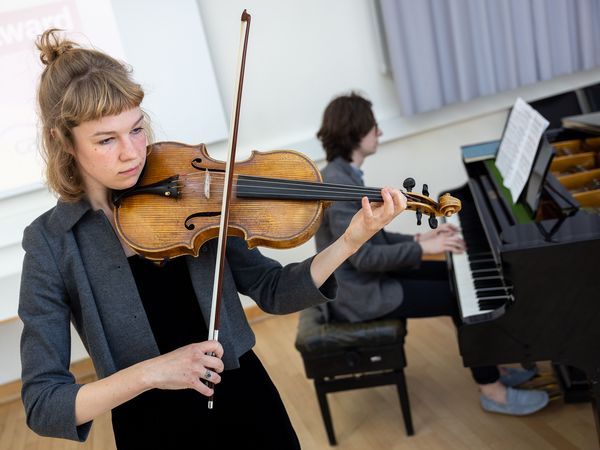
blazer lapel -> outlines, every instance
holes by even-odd
[[[160,353],[147,318],[128,262],[119,240],[104,213],[100,211],[90,211],[79,223],[74,230],[99,315],[116,363],[119,368],[127,367],[140,361],[160,355]]]

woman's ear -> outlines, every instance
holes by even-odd
[[[74,146],[71,139],[66,136],[57,128],[50,128],[50,134],[53,139],[58,141],[64,146],[65,152],[69,154],[74,157],[75,153]]]

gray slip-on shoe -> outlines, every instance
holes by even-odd
[[[540,410],[546,406],[549,400],[549,396],[545,391],[539,390],[530,390],[516,389],[509,387],[507,389],[507,404],[502,404],[494,401],[481,394],[480,399],[481,406],[485,411],[513,415],[526,415],[531,414]]]

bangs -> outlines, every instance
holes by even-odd
[[[117,115],[124,111],[140,106],[144,97],[144,93],[140,85],[126,78],[120,79],[113,73],[109,79],[99,72],[92,72],[73,81],[68,87],[64,95],[61,114],[63,122],[67,129],[71,129],[87,121],[97,120],[107,116]]]

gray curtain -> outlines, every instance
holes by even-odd
[[[450,103],[461,102],[563,75],[600,66],[600,0],[378,0],[389,54],[390,66],[404,114],[410,115],[439,108]]]

